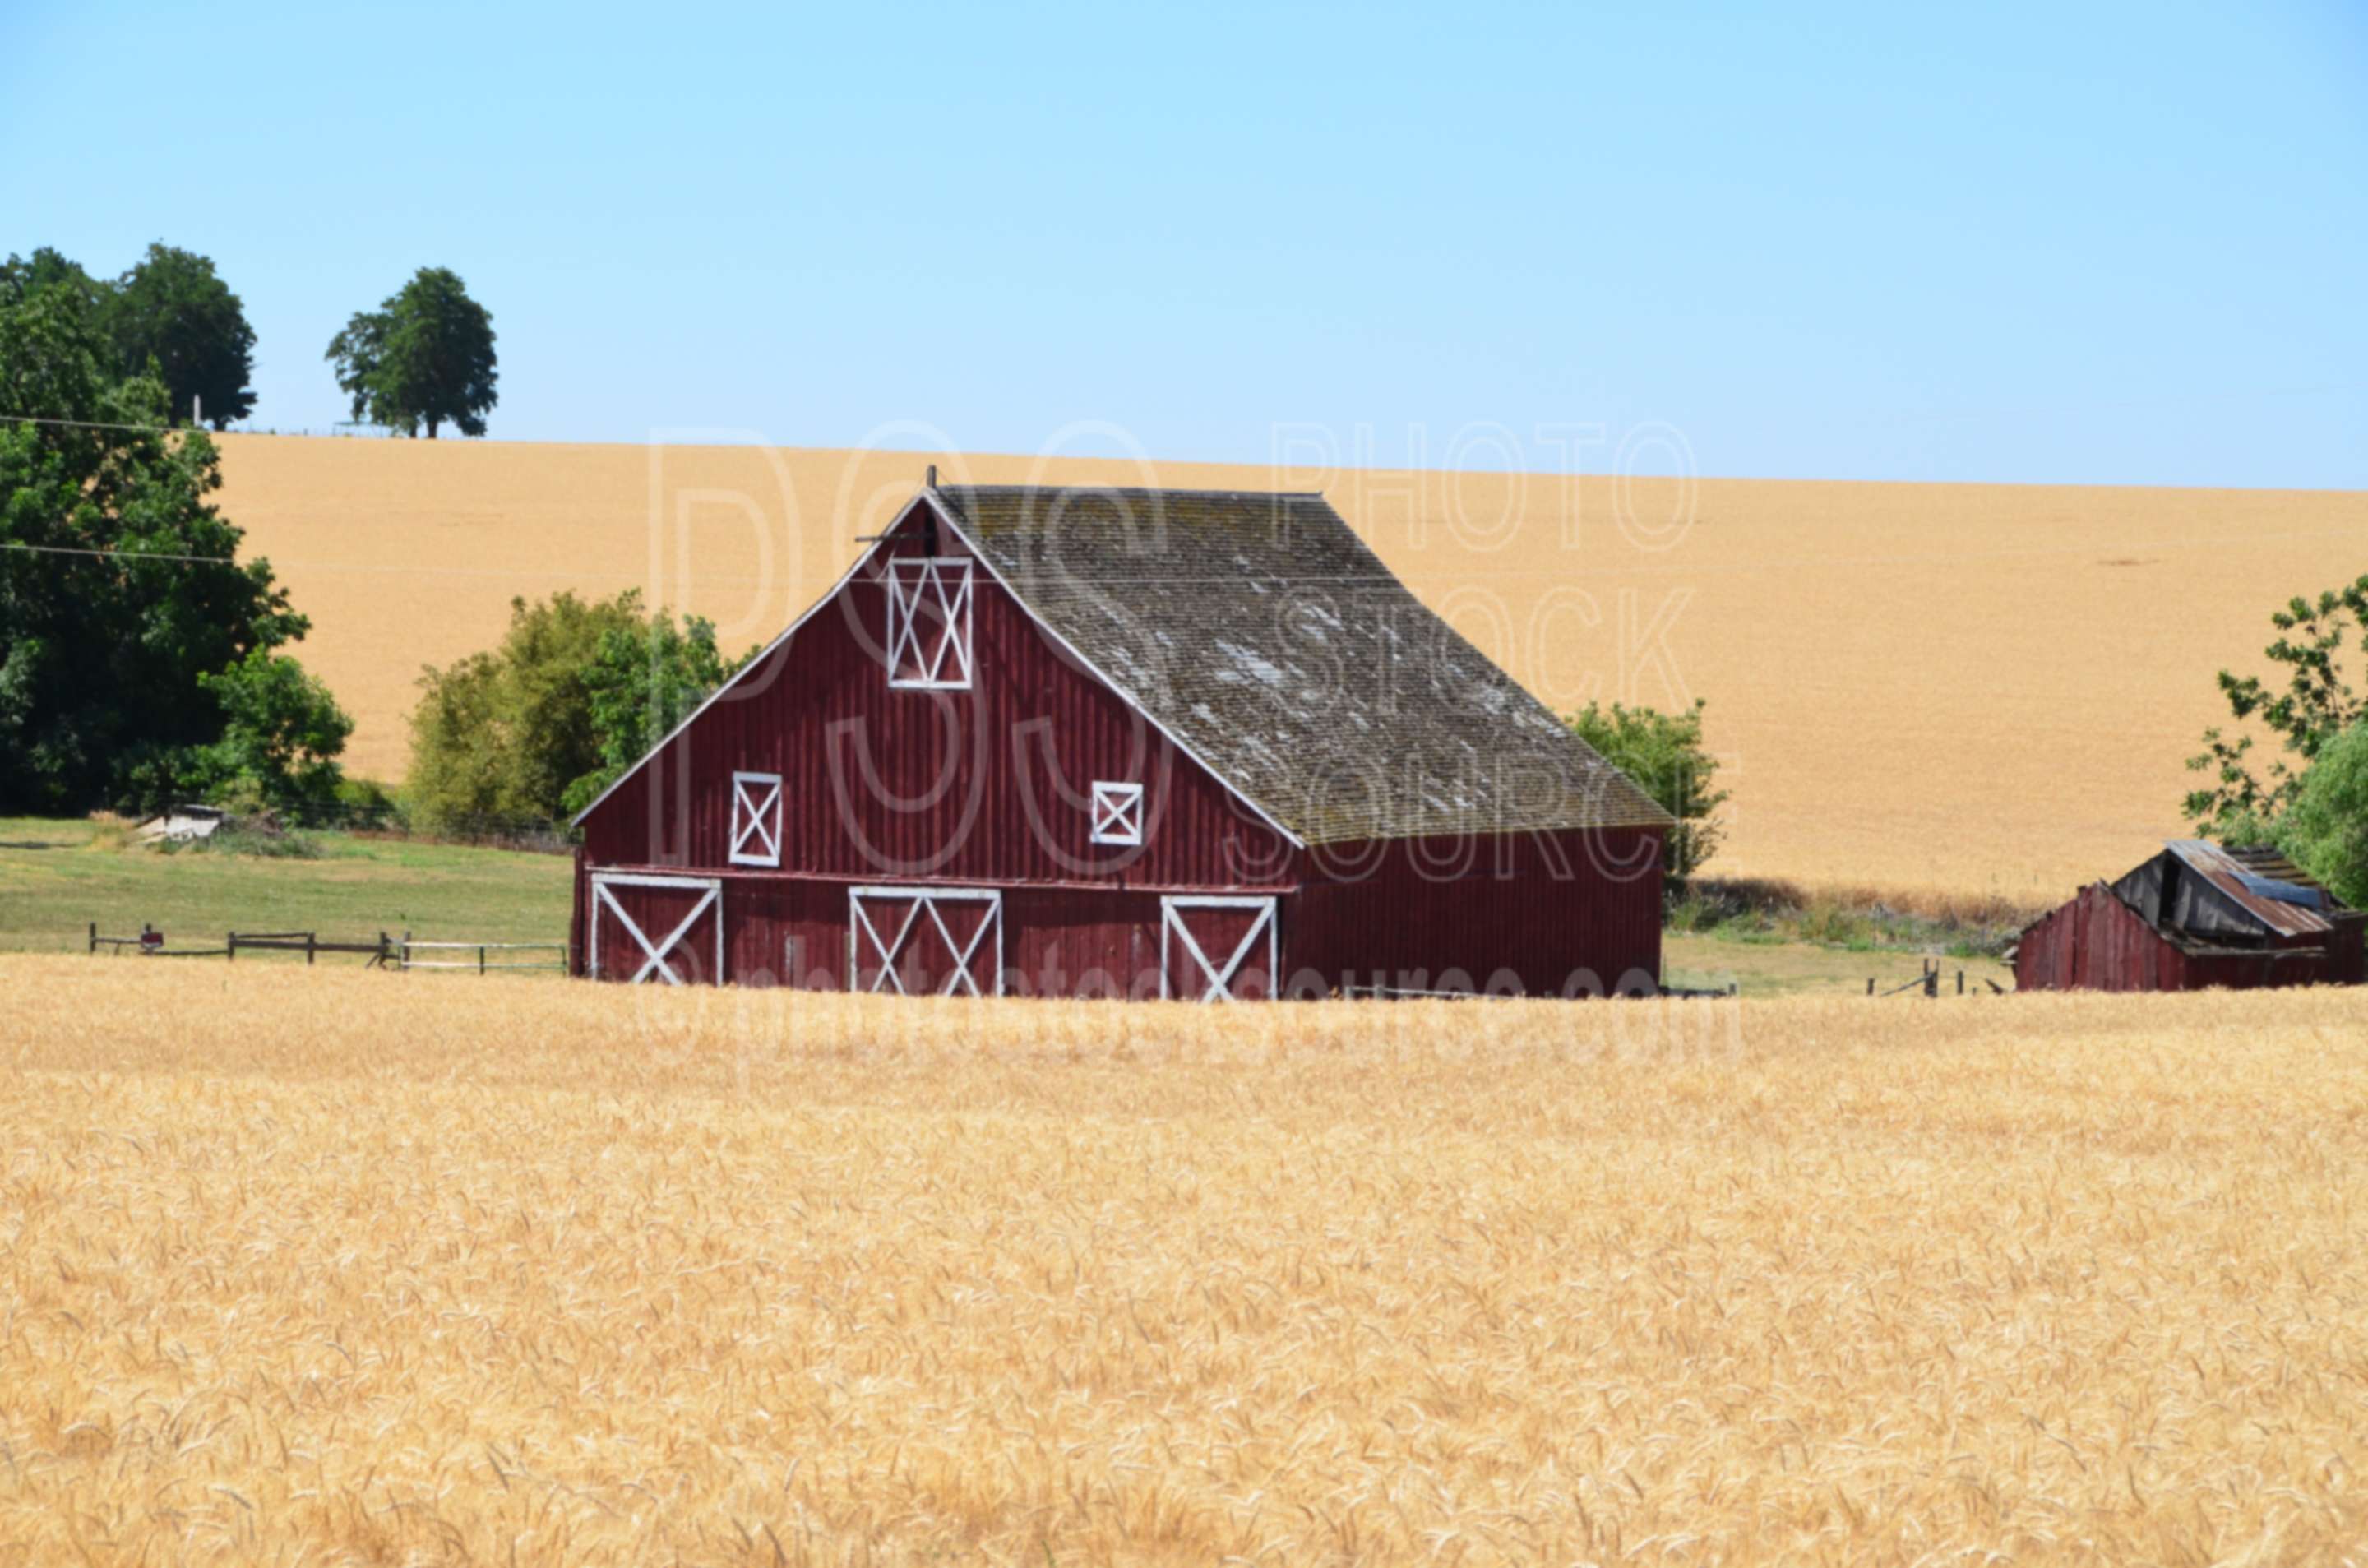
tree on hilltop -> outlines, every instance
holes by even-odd
[[[336,368],[337,385],[350,397],[353,416],[417,436],[424,426],[427,438],[438,438],[441,424],[451,423],[465,436],[483,436],[486,429],[484,415],[495,405],[497,369],[491,313],[467,293],[462,278],[447,267],[425,267],[376,311],[356,312],[328,346],[324,358]]]
[[[124,374],[140,375],[153,364],[167,391],[172,423],[188,424],[199,405],[216,431],[252,412],[256,397],[250,385],[256,335],[244,314],[242,301],[218,275],[211,258],[156,242],[110,292],[105,312]]]

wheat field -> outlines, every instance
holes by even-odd
[[[2368,496],[2362,494],[1725,481],[1635,481],[938,456],[947,482],[1042,481],[1322,489],[1417,591],[1558,710],[1599,695],[1667,707],[1702,696],[1735,793],[1726,874],[2032,903],[2133,864],[2179,827],[2183,761],[2217,712],[2213,673],[2260,654],[2273,606],[2368,571]],[[395,442],[225,436],[225,508],[279,570],[316,627],[302,652],[360,720],[350,761],[373,777],[400,777],[419,665],[448,663],[499,638],[512,597],[629,588],[711,617],[734,651],[768,639],[824,589],[920,480],[924,456],[768,448]]]
[[[2358,997],[2337,993],[1629,1005],[1314,1006],[1221,1013],[1176,1006],[928,1003],[79,959],[0,958],[0,1562],[999,1563],[2323,1563],[2358,1561],[2368,1536],[2368,1075]]]

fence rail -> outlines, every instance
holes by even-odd
[[[314,931],[227,931],[222,946],[168,947],[164,934],[145,923],[136,937],[102,934],[97,922],[90,922],[86,932],[87,950],[94,955],[106,949],[118,955],[129,950],[143,957],[219,957],[233,961],[241,951],[302,953],[310,965],[323,953],[366,956],[368,968],[466,971],[483,973],[503,971],[567,971],[569,949],[565,942],[532,943],[414,939],[407,931],[399,939],[381,930],[375,938],[347,941],[323,938]],[[547,953],[555,956],[531,961],[493,958],[493,954]],[[474,954],[474,960],[416,957],[419,952]]]
[[[407,932],[395,946],[397,951],[396,967],[404,970],[474,971],[481,973],[501,971],[566,971],[568,948],[566,943],[519,943],[413,940]],[[510,952],[551,952],[558,957],[538,961],[489,961],[489,954]],[[476,953],[474,963],[462,960],[421,960],[411,956],[417,950]]]

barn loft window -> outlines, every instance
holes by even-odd
[[[1140,845],[1143,841],[1143,788],[1140,784],[1096,781],[1092,787],[1090,807],[1091,838],[1095,844],[1121,845]]]
[[[966,689],[972,684],[972,561],[957,558],[894,558],[889,561],[886,659],[891,687],[927,689]]]
[[[780,859],[782,806],[781,778],[779,774],[739,771],[733,775],[733,812],[729,858],[733,864],[778,867]]]

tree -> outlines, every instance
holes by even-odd
[[[644,634],[637,593],[628,591],[610,601],[587,602],[566,591],[531,605],[522,598],[512,600],[510,627],[497,649],[475,653],[445,669],[427,668],[421,677],[422,699],[413,716],[413,740],[407,790],[414,811],[430,824],[476,817],[551,817],[560,813],[568,785],[602,763],[587,677],[605,633]]]
[[[738,667],[738,662],[725,662],[717,649],[712,623],[697,616],[686,617],[679,626],[669,612],[660,609],[639,636],[614,630],[603,633],[586,680],[599,751],[600,766],[578,778],[564,792],[561,810],[569,816],[580,812],[667,734]]]
[[[417,435],[424,425],[428,438],[437,438],[441,424],[451,422],[467,437],[485,434],[484,415],[495,405],[496,357],[490,312],[468,295],[461,277],[446,267],[425,267],[375,312],[357,312],[330,343],[324,358],[336,368],[337,385],[349,396],[354,417]]]
[[[240,799],[279,808],[327,804],[336,800],[342,777],[336,761],[355,725],[321,681],[308,674],[295,659],[257,647],[221,673],[199,676],[199,687],[217,699],[225,721],[220,739],[196,749],[189,776],[211,800]]]
[[[189,422],[194,400],[201,400],[205,417],[217,431],[252,411],[256,397],[250,386],[256,335],[245,318],[241,301],[216,274],[211,259],[156,242],[111,291],[106,312],[123,373],[136,376],[153,363],[167,389],[173,423]]]
[[[2355,723],[2320,746],[2274,832],[2279,848],[2353,908],[2368,908],[2368,720]]]
[[[234,688],[208,683],[260,651],[292,643],[308,629],[265,562],[235,559],[244,536],[207,498],[220,484],[218,453],[204,432],[162,433],[170,405],[165,386],[145,376],[119,381],[100,301],[50,252],[0,267],[0,410],[71,423],[0,422],[0,811],[76,812],[102,805],[145,809],[200,787],[209,775],[199,754],[225,739]]]
[[[2281,635],[2264,650],[2269,660],[2290,667],[2283,692],[2273,691],[2258,677],[2219,671],[2218,685],[2237,722],[2257,721],[2282,739],[2283,751],[2303,760],[2299,767],[2274,757],[2262,778],[2255,777],[2249,758],[2256,739],[2251,733],[2231,737],[2216,727],[2204,731],[2205,750],[2187,761],[2190,769],[2213,775],[2213,786],[2190,792],[2181,805],[2186,816],[2226,842],[2272,824],[2298,796],[2305,771],[2324,746],[2368,714],[2340,665],[2349,634],[2368,625],[2368,574],[2351,584],[2322,593],[2316,602],[2297,597],[2269,618]]]
[[[724,679],[733,668],[717,653],[712,626],[702,619],[644,614],[638,591],[627,590],[610,600],[587,602],[565,591],[535,604],[514,598],[509,629],[499,647],[422,674],[422,700],[413,716],[413,749],[407,789],[414,812],[431,825],[478,817],[551,817],[571,814],[593,799]]]
[[[1702,734],[1703,701],[1698,699],[1691,709],[1676,715],[1615,702],[1606,709],[1593,703],[1565,721],[1572,730],[1679,821],[1665,844],[1664,869],[1672,881],[1682,881],[1709,861],[1723,840],[1725,829],[1714,814],[1729,798],[1729,791],[1713,788],[1719,763],[1703,746]]]

